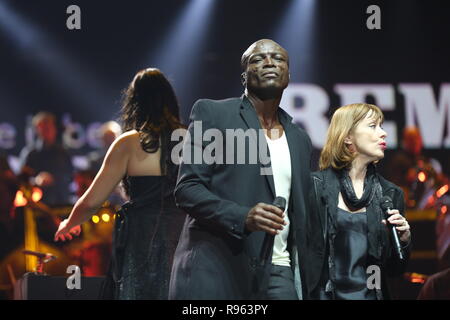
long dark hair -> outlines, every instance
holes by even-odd
[[[124,92],[123,101],[123,106],[121,110],[121,119],[123,131],[135,130],[139,132],[140,143],[143,150],[149,153],[154,153],[161,147],[160,169],[162,173],[172,179],[176,178],[176,174],[177,166],[171,160],[170,155],[174,144],[170,138],[172,131],[179,128],[184,128],[179,117],[179,105],[174,91],[171,85],[164,75],[159,69],[153,68],[149,68],[137,72],[133,80]],[[126,178],[123,183],[128,194],[128,183]]]

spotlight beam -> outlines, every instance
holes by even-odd
[[[85,67],[71,59],[67,53],[63,53],[62,49],[57,47],[38,27],[30,23],[7,6],[4,2],[0,2],[0,27],[19,51],[27,53],[26,57],[31,66],[40,70],[44,77],[52,77],[54,85],[58,87],[63,91],[67,93],[69,97],[80,103],[80,111],[91,112],[103,107],[107,107],[112,104],[111,94],[101,85],[105,81],[101,81]]]
[[[290,57],[290,70],[292,78],[298,80],[300,77],[308,81],[312,81],[314,76],[314,63],[312,63],[314,59],[315,45],[314,41],[317,36],[317,28],[316,23],[317,0],[291,0],[291,3],[288,5],[279,25],[276,29],[274,39],[284,46],[289,53]]]
[[[151,61],[153,65],[159,68],[175,82],[173,84],[177,91],[177,94],[181,97],[187,92],[189,92],[190,80],[194,74],[196,74],[198,64],[201,63],[202,44],[204,41],[211,16],[211,11],[214,0],[191,0],[187,6],[182,12],[176,23],[169,31],[165,41],[147,61]]]

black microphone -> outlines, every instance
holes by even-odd
[[[54,255],[50,253],[45,253],[29,250],[23,250],[22,253],[35,256],[39,258],[39,259],[43,259],[47,260],[44,262],[48,262],[56,259],[57,257]]]
[[[393,244],[394,247],[398,257],[400,260],[404,260],[404,257],[397,231],[394,225],[390,224],[388,220],[389,215],[390,216],[387,212],[388,210],[393,208],[393,204],[392,199],[388,196],[383,196],[381,199],[381,203],[380,205],[385,215],[386,223],[391,233]]]
[[[263,244],[261,252],[261,265],[265,264],[266,260],[268,260],[271,249],[273,247],[274,239],[274,235],[268,234],[266,233]],[[286,204],[286,199],[283,197],[276,197],[272,204],[272,205],[277,207],[283,211],[285,210]]]

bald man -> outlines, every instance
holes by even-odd
[[[198,131],[222,135],[214,141],[217,148],[212,162],[204,156],[211,147],[211,139],[186,139],[175,194],[177,205],[186,212],[187,216],[174,259],[169,295],[170,299],[301,299],[306,296],[306,236],[306,200],[309,186],[311,143],[307,133],[292,123],[292,119],[279,105],[284,90],[289,84],[289,59],[287,51],[274,41],[263,39],[254,43],[243,53],[241,61],[243,72],[241,76],[245,91],[241,97],[217,101],[204,99],[195,102],[191,112],[189,130],[190,138]],[[277,195],[286,199],[286,207],[284,211],[272,204]],[[201,163],[188,158],[193,154],[204,154]],[[265,242],[269,244],[267,253],[262,249]],[[241,138],[246,140],[244,144],[235,143]]]

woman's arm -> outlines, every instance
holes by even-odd
[[[397,193],[394,202],[397,208],[396,210],[389,210],[388,213],[390,215],[388,219],[389,223],[393,225],[397,230],[399,234],[399,239],[403,245],[410,243],[411,236],[410,227],[408,222],[405,216],[405,203],[403,191],[400,189]]]
[[[105,157],[103,164],[90,187],[76,203],[68,219],[62,221],[55,235],[55,241],[61,240],[65,241],[67,237],[70,241],[72,238],[72,234],[78,235],[80,231],[79,225],[88,220],[106,200],[110,194],[125,175],[127,171],[129,156],[131,150],[130,145],[131,134],[125,133],[117,139],[110,147]]]
[[[391,215],[388,220],[394,225],[399,232],[399,238],[401,242],[403,253],[405,258],[402,262],[398,259],[393,246],[391,246],[391,250],[390,255],[387,262],[388,269],[387,270],[389,276],[397,276],[402,274],[405,270],[407,266],[409,259],[411,247],[410,248],[411,236],[410,227],[408,221],[404,218],[405,214],[405,203],[403,191],[400,189],[398,189],[393,200],[394,204],[399,210],[391,210]]]

